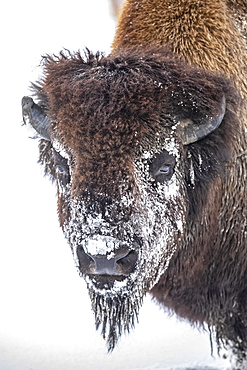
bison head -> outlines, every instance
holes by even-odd
[[[221,77],[187,66],[163,50],[143,52],[136,50],[108,56],[87,54],[84,60],[79,53],[45,58],[43,81],[34,87],[39,106],[31,98],[23,97],[23,115],[26,122],[40,138],[40,160],[57,184],[59,220],[65,235],[70,245],[78,268],[87,283],[96,319],[96,327],[101,326],[103,335],[107,340],[109,349],[113,349],[119,335],[133,325],[144,296],[159,280],[168,267],[170,261],[183,246],[184,234],[187,228],[190,203],[189,187],[194,189],[197,180],[191,167],[191,146],[202,148],[204,141],[214,134],[225,119],[227,87]],[[201,152],[200,162],[211,156],[204,148]]]

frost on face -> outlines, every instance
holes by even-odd
[[[116,244],[117,244],[114,238],[106,236],[96,236],[98,237],[93,237],[86,240],[84,246],[85,252],[90,254],[91,255],[106,255],[109,260],[112,256],[113,252],[116,248]]]
[[[184,218],[185,213],[183,199],[184,190],[179,165],[179,153],[178,146],[173,138],[164,140],[164,143],[160,150],[165,150],[171,155],[176,157],[177,166],[173,175],[170,179],[161,183],[157,183],[154,179],[150,178],[148,168],[150,161],[157,155],[157,150],[153,150],[145,151],[141,159],[136,164],[136,180],[138,184],[140,197],[140,202],[142,205],[142,213],[144,216],[142,223],[142,230],[143,240],[148,242],[142,250],[143,260],[149,260],[151,275],[157,278],[151,283],[150,288],[156,283],[167,268],[183,232]]]
[[[157,143],[135,157],[134,170],[135,194],[123,193],[120,201],[111,199],[111,209],[123,210],[131,206],[131,211],[128,216],[116,222],[105,215],[109,215],[104,207],[104,214],[99,211],[94,213],[92,205],[88,206],[88,199],[79,196],[72,199],[70,203],[70,218],[64,226],[65,234],[72,248],[76,264],[79,268],[78,248],[82,248],[85,253],[90,256],[105,256],[109,261],[120,248],[127,248],[136,252],[138,256],[134,271],[120,280],[116,279],[110,286],[99,287],[96,282],[97,278],[92,275],[82,274],[87,284],[95,317],[96,328],[101,328],[103,337],[106,339],[109,350],[114,348],[119,337],[122,333],[130,330],[138,318],[138,313],[142,303],[144,295],[157,283],[167,267],[181,240],[183,230],[185,210],[184,200],[184,188],[181,173],[179,150],[178,146],[173,138],[164,140],[157,136]],[[150,172],[150,163],[163,152],[175,162],[172,175],[163,181],[157,182]],[[100,210],[98,203],[94,209]]]

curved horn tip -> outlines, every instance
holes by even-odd
[[[43,109],[39,105],[35,103],[31,97],[25,96],[22,99],[22,111],[24,124],[26,124],[29,129],[34,133],[33,138],[41,138],[49,141],[51,140],[50,135],[50,121],[46,114],[45,114]]]
[[[25,109],[29,109],[33,106],[34,102],[32,98],[28,96],[24,96],[21,101],[22,108],[25,110]]]
[[[222,99],[218,113],[214,116],[206,118],[199,123],[195,123],[190,119],[181,119],[179,125],[180,129],[182,132],[182,140],[184,145],[188,145],[198,141],[203,138],[207,136],[218,128],[223,120],[226,110],[226,99],[224,94]]]

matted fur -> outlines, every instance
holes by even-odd
[[[223,71],[229,76],[235,76],[242,92],[247,96],[246,81],[246,56],[245,52],[246,44],[243,36],[238,28],[240,27],[245,37],[247,6],[245,0],[175,0],[139,0],[138,2],[134,0],[125,0],[122,11],[119,18],[115,35],[112,47],[114,52],[134,46],[140,45],[144,48],[151,45],[169,45],[170,50],[176,53],[178,58],[182,58],[190,64],[197,65],[205,69],[216,71]]]

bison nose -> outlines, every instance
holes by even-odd
[[[89,253],[87,253],[83,250],[78,254],[81,273],[82,272],[85,274],[101,275],[120,276],[127,276],[134,271],[137,258],[137,253],[133,250],[123,248],[110,253],[106,255],[92,255]]]
[[[95,269],[94,274],[97,275],[128,275],[134,271],[134,269],[136,261],[136,253],[133,251],[124,251],[116,257],[111,258],[110,256],[101,255],[97,256],[90,256],[94,262],[95,266],[94,267]]]

